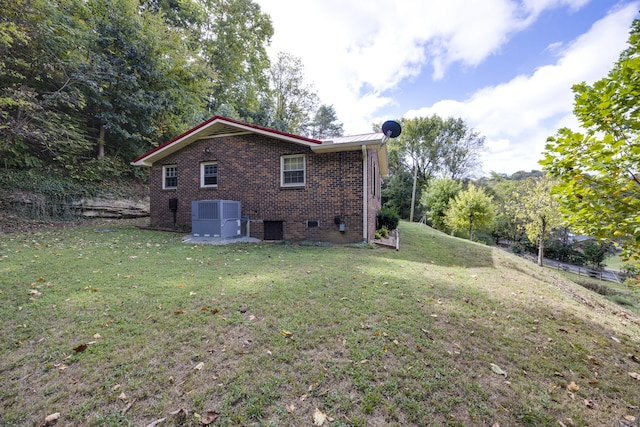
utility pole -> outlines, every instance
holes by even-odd
[[[415,199],[416,192],[417,178],[417,170],[415,158],[414,157],[413,162],[414,174],[413,179],[412,198],[411,203],[410,218],[410,222],[413,222],[414,217]]]

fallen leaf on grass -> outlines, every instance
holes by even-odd
[[[197,370],[202,370],[204,366],[204,363],[202,362],[199,363],[192,369]]]
[[[96,339],[100,339],[102,338],[100,334],[97,333],[93,335],[93,338]]]
[[[124,416],[131,408],[136,401],[137,399],[136,400],[135,398],[121,410],[121,415]]]
[[[30,294],[38,296],[42,295],[42,293],[40,291],[33,289],[29,291],[29,295]]]
[[[122,401],[126,400],[127,397],[125,393],[123,391],[118,397],[117,399],[120,400],[124,400]]]
[[[182,314],[185,312],[182,310],[177,310],[173,312],[175,313],[173,314],[178,315]]]
[[[507,375],[506,371],[505,371],[497,365],[493,363],[491,363],[491,370],[495,373],[499,375],[502,375],[506,377]]]
[[[572,381],[566,386],[567,390],[572,391],[577,391],[581,388],[573,381]]]
[[[628,375],[633,378],[637,380],[640,380],[640,374],[639,374],[635,372],[629,372]]]
[[[322,426],[325,422],[327,420],[327,416],[325,412],[321,411],[317,408],[316,408],[313,415],[314,426]]]
[[[291,404],[292,405],[286,405],[286,411],[289,413],[293,413],[295,410],[295,405]]]
[[[45,418],[45,425],[49,425],[52,424],[57,421],[60,417],[60,413],[52,413],[54,414],[47,415]]]
[[[161,418],[156,420],[155,420],[146,426],[147,427],[155,427],[159,424],[165,421],[167,419],[165,418]]]
[[[281,330],[280,332],[282,336],[284,336],[286,338],[293,339],[293,333],[285,330]]]
[[[88,345],[86,344],[82,344],[72,349],[76,352],[81,352],[85,351],[88,347]]]
[[[214,411],[207,411],[206,416],[201,419],[201,423],[204,425],[208,425],[214,422],[218,419],[219,415],[219,413]]]

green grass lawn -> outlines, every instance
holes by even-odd
[[[217,426],[313,426],[314,414],[326,414],[328,426],[559,426],[588,426],[634,425],[640,417],[640,331],[640,322],[634,314],[552,272],[508,253],[441,234],[418,224],[401,223],[401,251],[368,247],[322,247],[278,244],[186,245],[177,234],[139,230],[131,225],[92,225],[1,235],[0,239],[0,426],[42,425],[47,415],[59,413],[58,425],[145,426],[163,418],[162,426],[198,426],[210,421]]]

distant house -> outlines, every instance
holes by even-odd
[[[312,139],[222,117],[215,116],[132,161],[133,165],[150,168],[150,221],[153,226],[190,229],[192,224],[192,202],[202,200],[227,200],[240,202],[241,216],[248,220],[250,236],[263,240],[319,241],[339,243],[372,241],[376,227],[376,216],[381,204],[381,178],[388,174],[387,152],[382,133],[375,133],[335,138],[324,141]]]

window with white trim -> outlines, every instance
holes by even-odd
[[[285,187],[300,186],[304,186],[306,182],[306,167],[305,154],[299,155],[289,155],[281,157],[281,186]]]
[[[177,188],[177,165],[165,165],[162,170],[163,172],[163,189],[173,189]]]
[[[203,162],[200,169],[201,183],[201,187],[218,187],[218,166],[217,162]]]

